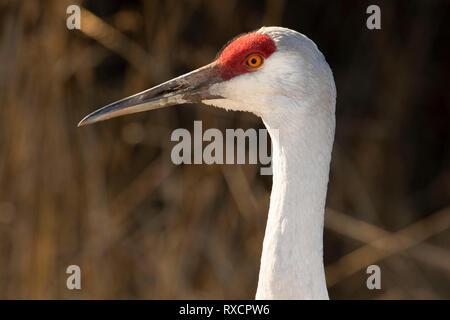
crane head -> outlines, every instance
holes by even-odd
[[[217,59],[210,64],[149,89],[113,103],[95,111],[81,120],[78,126],[82,126],[104,120],[128,114],[186,103],[202,103],[232,110],[249,111],[261,116],[274,111],[274,106],[284,106],[288,108],[294,105],[293,101],[305,99],[310,99],[313,89],[316,97],[333,95],[334,84],[327,87],[326,83],[333,83],[331,72],[323,56],[312,41],[305,36],[295,31],[279,27],[264,27],[256,31],[238,37],[227,45],[219,54]],[[320,91],[325,91],[322,95]]]

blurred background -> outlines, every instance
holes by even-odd
[[[145,89],[212,61],[223,45],[235,36],[269,24],[292,28],[309,36],[324,54],[334,73],[337,89],[337,126],[327,203],[324,252],[330,299],[450,299],[450,103],[448,40],[448,1],[236,1],[173,0],[165,1],[16,1],[0,0],[0,299],[130,299],[252,299],[255,293],[271,186],[271,176],[259,176],[259,165],[173,165],[170,159],[170,133],[177,128],[193,129],[193,120],[203,120],[203,128],[264,128],[261,120],[251,114],[225,111],[200,105],[185,105],[120,118],[77,129],[78,120],[97,108]],[[65,269],[73,263],[82,267],[82,290],[67,290]],[[366,29],[366,7],[372,3],[381,7],[381,30]],[[81,7],[81,30],[66,29],[66,8],[73,3]],[[381,267],[382,290],[368,290],[366,268],[372,263]]]

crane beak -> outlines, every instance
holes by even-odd
[[[223,98],[209,93],[209,87],[214,84],[222,81],[220,68],[216,62],[210,64],[186,74],[173,79],[157,86],[118,101],[97,110],[88,115],[79,122],[78,127],[104,120],[124,115],[156,109],[184,103],[198,103],[204,100]]]

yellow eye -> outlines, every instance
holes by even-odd
[[[251,68],[257,68],[261,66],[263,62],[263,57],[258,54],[253,54],[249,56],[246,61],[246,65]]]

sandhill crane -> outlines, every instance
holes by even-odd
[[[324,211],[335,126],[335,111],[336,89],[331,69],[313,41],[298,32],[283,27],[263,27],[257,31],[240,36],[226,46],[215,61],[203,67],[157,86],[104,107],[85,117],[78,125],[84,125],[118,116],[184,103],[202,103],[230,110],[251,112],[261,117],[272,139],[273,149],[273,184],[270,201],[270,206],[264,239],[256,298],[261,299],[328,299],[323,260],[323,237]],[[277,129],[279,134],[273,134]]]

